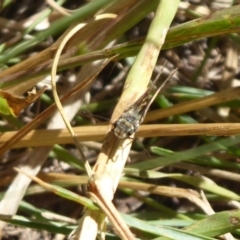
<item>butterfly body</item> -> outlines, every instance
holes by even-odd
[[[140,118],[138,113],[132,109],[131,110],[124,112],[120,118],[115,122],[114,127],[114,134],[119,138],[124,139],[131,136],[132,134],[138,130],[140,123]]]
[[[150,92],[152,89],[152,84],[146,91],[133,105],[128,108],[114,124],[114,133],[118,138],[123,139],[130,137],[131,135],[137,131],[145,116],[145,113],[148,108],[149,100],[150,96]]]

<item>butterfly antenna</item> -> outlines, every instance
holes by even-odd
[[[172,77],[178,69],[176,67],[176,69],[172,71],[172,72],[168,77],[162,84],[154,94],[150,101],[149,102],[145,110],[143,116],[143,120],[148,110],[152,103],[155,99],[156,97],[162,89],[166,84]],[[162,71],[161,69],[160,73],[159,73],[154,81],[155,84],[156,81],[160,76],[162,72]]]
[[[153,82],[152,85],[155,86],[157,81],[158,81],[162,73],[164,68],[166,65],[167,61],[165,61],[161,68],[160,72],[158,73]]]
[[[109,119],[106,118],[101,116],[90,113],[86,111],[82,111],[81,110],[80,115],[91,119],[91,118],[95,118],[107,121],[109,122]]]

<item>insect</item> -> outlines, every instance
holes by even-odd
[[[144,94],[132,105],[126,110],[123,113],[120,117],[114,124],[113,130],[116,137],[120,138],[121,139],[125,139],[129,137],[138,130],[138,129],[140,125],[143,121],[148,110],[154,100],[160,91],[165,85],[167,81],[171,78],[176,71],[178,69],[175,69],[163,83],[157,90],[152,97],[150,95],[153,89],[156,82],[159,78],[161,74],[162,70],[153,82],[148,88]]]

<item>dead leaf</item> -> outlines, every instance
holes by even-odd
[[[43,86],[38,92],[34,92],[34,91],[29,92],[27,97],[21,97],[15,96],[8,92],[0,90],[0,113],[5,115],[9,115],[18,116],[21,111],[22,110],[32,103],[36,101],[39,97],[47,88],[47,86]]]

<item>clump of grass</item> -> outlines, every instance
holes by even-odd
[[[60,13],[45,5],[36,6],[4,1],[2,5],[3,31],[8,32],[1,42],[0,66],[1,92],[12,94],[13,99],[23,98],[23,94],[35,86],[39,89],[46,83],[51,88],[37,102],[23,110],[17,118],[12,115],[12,111],[6,111],[6,105],[0,105],[1,119],[0,151],[1,157],[1,195],[0,209],[1,219],[0,228],[3,239],[11,235],[10,224],[19,228],[19,240],[27,228],[32,229],[30,238],[34,239],[34,229],[40,230],[38,237],[47,230],[49,239],[53,239],[50,233],[68,235],[72,232],[71,239],[80,239],[86,228],[85,220],[91,216],[92,231],[88,233],[87,239],[95,239],[98,230],[106,234],[107,239],[120,237],[127,239],[133,238],[148,239],[215,239],[220,236],[230,239],[232,234],[237,240],[239,235],[239,197],[237,183],[240,178],[238,172],[239,120],[238,111],[240,87],[235,86],[238,72],[238,45],[239,9],[239,5],[215,11],[212,5],[187,6],[183,3],[164,1],[114,1],[100,0],[80,5],[73,13],[61,8]],[[112,125],[128,107],[145,92],[151,76],[167,60],[162,77],[167,77],[174,68],[178,67],[178,73],[167,88],[157,98],[139,131],[136,135],[150,154],[146,156],[143,149],[130,139],[119,141],[112,133]],[[90,164],[94,174],[87,178],[82,161],[83,157],[77,153],[73,140],[67,132],[55,105],[48,106],[52,103],[51,85],[47,81],[57,49],[75,26],[80,28],[67,42],[58,63],[57,76],[60,80],[57,91],[62,99],[63,110],[71,124],[85,156]],[[109,124],[95,124],[79,116],[81,108],[110,118],[114,102],[120,97]],[[43,30],[36,30],[40,20],[48,22],[49,26]],[[123,213],[119,216],[112,204],[113,194],[118,186],[114,199],[117,208]],[[75,8],[70,1],[57,1],[59,5]],[[79,185],[88,184],[88,194],[78,189]],[[145,28],[146,37],[139,34],[143,29],[142,24],[152,25]],[[167,32],[171,14],[174,19],[171,28]],[[107,59],[115,60],[103,70]],[[83,97],[90,94],[93,105]],[[109,217],[111,224],[105,224],[105,214]],[[133,39],[128,39],[129,33],[136,33]],[[119,86],[124,86],[121,98]],[[38,12],[39,16],[35,21],[33,15]],[[128,156],[132,161],[125,166]],[[127,75],[123,70],[132,68]],[[50,19],[57,13],[55,22]],[[0,92],[0,100],[6,100]],[[60,212],[57,206],[67,210]],[[66,84],[61,93],[61,85]],[[131,59],[136,56],[134,64]],[[28,26],[22,24],[29,21]],[[106,105],[106,101],[113,104]]]

